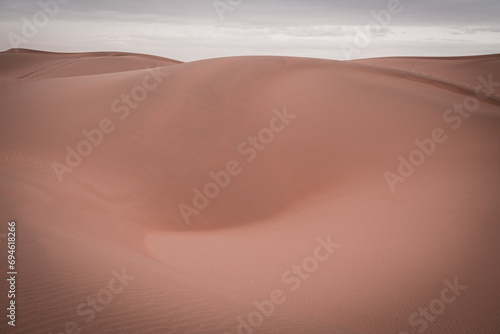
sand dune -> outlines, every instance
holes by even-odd
[[[499,238],[500,202],[500,55],[450,58],[381,58],[346,62],[289,57],[239,57],[211,59],[187,63],[145,55],[107,52],[64,54],[18,49],[0,53],[0,164],[2,220],[16,220],[18,266],[16,327],[0,324],[11,333],[377,333],[396,334],[417,333],[500,334]]]

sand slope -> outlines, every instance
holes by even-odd
[[[386,58],[347,62],[313,59],[274,57],[243,57],[212,59],[188,63],[144,55],[116,53],[61,54],[20,50],[0,52],[0,169],[2,221],[15,220],[18,224],[18,320],[13,333],[58,333],[63,332],[102,333],[237,333],[238,317],[245,319],[257,309],[253,302],[271,298],[273,290],[279,289],[286,300],[252,329],[256,333],[416,333],[426,324],[425,333],[500,333],[499,239],[500,201],[500,86],[486,82],[500,83],[500,55],[452,58]],[[390,188],[385,172],[397,173],[400,155],[407,160],[418,147],[414,140],[427,143],[437,128],[441,140],[407,178]],[[211,174],[229,169],[236,175],[186,223],[178,205],[193,207],[194,191],[213,181]],[[441,293],[455,278],[467,288],[435,316],[409,318],[421,308],[438,307]],[[340,246],[329,252],[320,248],[323,259],[305,276],[286,272],[296,265],[314,265],[307,257],[318,255],[318,239],[329,239]],[[123,268],[131,278],[119,293],[98,295]],[[98,299],[94,317],[77,309],[89,297]],[[68,149],[90,153],[80,159],[72,157],[73,167],[67,165]],[[96,144],[85,146],[86,133],[93,133]],[[450,110],[455,105],[463,105],[462,114]]]

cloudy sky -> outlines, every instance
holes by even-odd
[[[154,54],[184,61],[189,61],[217,57],[247,55],[279,55],[337,59],[345,59],[387,56],[447,56],[500,53],[500,0],[249,0],[21,0],[0,0],[0,51],[16,47],[53,51],[124,51]]]

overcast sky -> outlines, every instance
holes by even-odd
[[[500,0],[243,0],[6,0],[0,0],[0,47],[1,51],[16,47],[53,51],[123,51],[153,54],[184,61],[189,61],[217,57],[245,55],[279,55],[337,59],[363,58],[385,56],[450,56],[500,53]]]

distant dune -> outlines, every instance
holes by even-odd
[[[3,223],[0,234],[7,233],[7,221],[17,222],[17,263],[16,327],[1,323],[2,333],[162,333],[413,334],[500,334],[500,55],[448,58],[384,58],[348,61],[262,56],[220,58],[186,63],[154,56],[117,52],[79,53],[66,54],[14,49],[0,53],[0,205]],[[7,259],[5,239],[1,239],[1,259]]]

